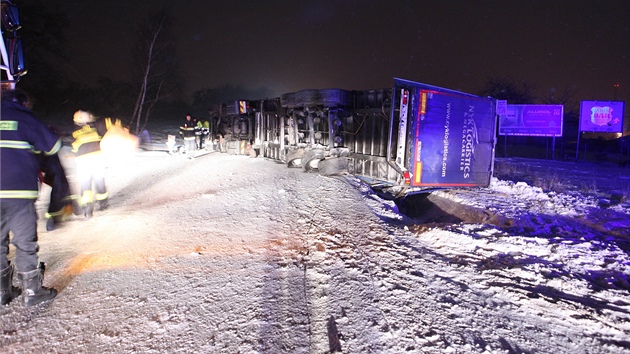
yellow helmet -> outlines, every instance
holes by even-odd
[[[95,119],[93,115],[86,111],[79,110],[74,113],[73,120],[75,124],[79,125],[83,125],[95,121]]]

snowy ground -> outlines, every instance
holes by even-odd
[[[336,349],[349,353],[630,353],[630,217],[628,169],[611,169],[606,190],[597,191],[595,180],[582,185],[569,182],[577,172],[543,167],[543,162],[504,158],[496,164],[503,170],[524,171],[527,178],[496,178],[489,189],[444,191],[411,200],[403,206],[414,219],[402,215],[394,202],[383,200],[352,177],[327,178],[260,158],[213,153],[192,160],[157,152],[144,152],[109,167],[107,176],[112,205],[87,222],[78,216],[59,229],[45,233],[44,220],[40,221],[40,258],[48,263],[45,284],[61,291],[52,303],[28,309],[16,301],[0,310],[0,351],[10,353],[36,352],[59,353],[323,353]],[[553,176],[563,176],[564,193],[547,192],[537,186],[533,176],[558,186]],[[65,150],[63,160],[73,181],[73,159]],[[42,212],[46,205],[45,196],[37,203]]]

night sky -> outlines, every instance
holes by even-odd
[[[455,1],[299,1],[294,1],[122,0],[53,0],[48,2],[68,14],[67,53],[71,55],[71,79],[87,83],[94,82],[100,75],[123,79],[129,71],[130,53],[133,27],[150,13],[164,5],[174,6],[176,48],[188,93],[225,84],[242,85],[249,88],[268,87],[277,95],[309,88],[370,89],[392,87],[393,76],[473,93],[477,93],[490,77],[506,77],[535,84],[540,96],[552,90],[575,89],[580,99],[619,100],[630,102],[630,0],[585,1],[581,0]],[[616,93],[612,84],[620,84]]]

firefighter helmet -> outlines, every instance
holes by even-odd
[[[79,110],[74,113],[73,120],[75,124],[79,125],[83,125],[92,122],[96,121],[95,120],[93,115],[86,111]]]

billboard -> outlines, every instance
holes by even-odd
[[[624,101],[581,101],[580,110],[580,132],[596,132],[619,133],[623,132],[623,127]]]
[[[505,114],[499,116],[499,135],[526,136],[557,137],[561,137],[563,132],[563,105],[508,105]]]

